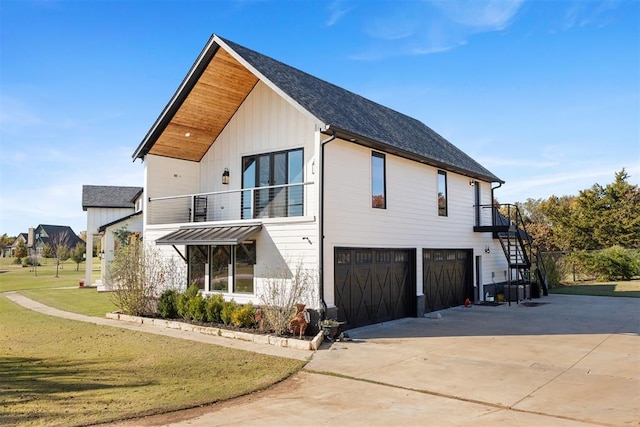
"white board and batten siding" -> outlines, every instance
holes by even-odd
[[[301,260],[306,268],[317,270],[319,244],[317,240],[318,231],[317,214],[318,185],[315,167],[316,159],[315,149],[317,142],[316,123],[291,105],[262,82],[258,83],[199,163],[148,155],[145,188],[149,188],[148,197],[236,190],[242,189],[242,158],[245,156],[304,148],[304,182],[314,182],[304,187],[304,217],[259,219],[263,224],[263,228],[257,238],[256,290],[266,273],[284,260],[292,271]],[[152,242],[186,224],[149,225],[145,216],[145,242]],[[228,217],[215,215],[216,222],[202,225],[239,224],[239,206],[235,205],[225,206],[229,211]],[[251,301],[256,302],[256,295],[233,294],[233,298],[240,303]],[[159,246],[167,256],[177,256],[172,246]],[[221,176],[226,167],[231,177],[228,185],[222,184]],[[180,245],[179,249],[184,255],[185,247]],[[312,244],[301,237],[308,237]]]
[[[491,282],[491,273],[496,267],[490,259],[501,256],[501,249],[494,242],[490,233],[477,233],[473,231],[475,220],[475,190],[470,178],[447,170],[447,193],[448,215],[444,217],[439,216],[437,205],[438,168],[385,153],[386,165],[386,209],[371,208],[371,149],[341,140],[336,140],[327,145],[325,156],[325,260],[333,260],[334,247],[356,247],[417,249],[416,270],[417,295],[422,294],[422,249],[431,248],[454,249],[473,249],[474,255],[483,255],[483,282]],[[481,182],[481,204],[491,204],[491,182]],[[332,262],[325,263],[325,276],[328,283],[333,281],[334,274]],[[325,285],[327,303],[333,304],[333,286]],[[492,254],[485,254],[484,250],[489,245]]]

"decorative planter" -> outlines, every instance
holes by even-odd
[[[344,322],[336,322],[331,324],[322,324],[321,326],[324,337],[330,341],[333,341],[343,333],[344,327]]]

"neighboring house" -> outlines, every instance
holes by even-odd
[[[28,239],[28,234],[26,233],[19,233],[15,240],[14,241],[9,247],[9,255],[6,256],[8,256],[15,257],[15,253],[17,248],[21,241],[26,247]]]
[[[142,187],[84,185],[82,189],[82,209],[87,212],[87,240],[93,242],[93,237],[100,237],[100,249],[101,269],[100,278],[94,285],[103,286],[106,282],[105,278],[108,264],[112,261],[115,248],[114,232],[122,229],[132,232],[142,232]],[[88,243],[86,255],[86,276],[85,281],[87,285],[92,284],[92,245]]]
[[[46,244],[53,247],[57,245],[65,245],[69,250],[73,250],[77,245],[85,242],[68,226],[40,224],[34,230],[34,239],[33,246],[35,249],[38,256],[42,254],[42,253]]]
[[[520,272],[511,270],[494,232],[481,224],[492,217],[493,183],[501,185],[503,181],[423,123],[256,52],[213,35],[179,87],[132,156],[143,160],[145,169],[144,241],[161,246],[169,257],[176,250],[188,263],[189,283],[197,283],[204,293],[218,292],[241,303],[260,303],[260,294],[273,271],[283,265],[290,276],[300,262],[316,279],[307,305],[346,322],[349,328],[405,317],[462,304],[466,298],[478,302],[500,282],[511,283]]]

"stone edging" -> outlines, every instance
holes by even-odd
[[[213,327],[200,326],[173,320],[161,319],[127,315],[113,312],[105,314],[108,319],[123,321],[142,324],[148,324],[161,327],[199,333],[207,335],[211,335],[257,343],[301,350],[309,350],[313,351],[318,350],[323,340],[323,334],[321,330],[311,341],[301,340],[293,338],[287,338],[270,335],[256,334]]]

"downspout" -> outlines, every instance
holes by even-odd
[[[325,159],[325,145],[336,138],[336,134],[335,130],[332,130],[332,135],[325,140],[320,142],[321,144],[320,186],[319,215],[319,233],[320,237],[319,242],[319,290],[322,307],[322,311],[321,320],[324,320],[324,316],[326,315],[327,305],[324,296],[324,226],[324,193]]]
[[[498,186],[494,187],[491,187],[491,205],[493,205],[495,199],[494,196],[494,190],[498,189],[504,184],[501,182],[499,182]]]

